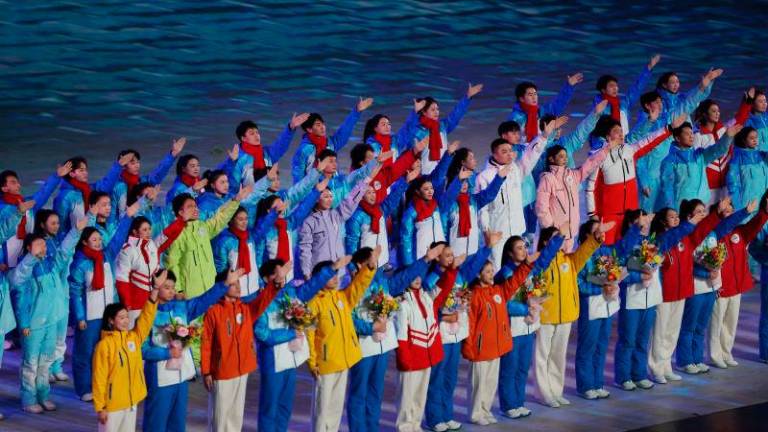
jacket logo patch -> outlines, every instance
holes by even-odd
[[[565,262],[561,264],[560,267],[561,272],[568,272],[570,268],[569,264],[566,262]]]
[[[203,237],[205,237],[207,234],[204,228],[200,227],[202,228],[198,229],[198,236]]]
[[[382,185],[379,180],[375,181],[374,180],[373,186],[374,190],[378,191],[378,190],[382,189]]]
[[[740,236],[737,234],[733,234],[731,237],[731,242],[735,244],[738,244],[740,241]]]
[[[236,316],[236,321],[238,324],[242,324],[243,320],[243,318],[242,313],[238,313]]]
[[[127,343],[127,347],[130,352],[135,352],[136,350],[136,345],[134,341],[128,341]]]
[[[493,297],[493,299],[497,304],[501,304],[502,302],[502,298],[499,294],[495,294]]]
[[[681,251],[682,252],[685,248],[685,246],[683,242],[679,242],[677,246],[679,251]]]
[[[339,309],[344,309],[344,305],[341,299],[340,299],[338,300],[337,301],[337,305]]]

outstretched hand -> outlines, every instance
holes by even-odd
[[[572,75],[567,76],[567,81],[570,86],[574,86],[582,82],[583,80],[583,73],[579,72]]]
[[[649,62],[647,66],[648,70],[653,70],[653,68],[657,65],[661,58],[661,55],[659,54],[655,54],[649,61]]]
[[[429,262],[434,260],[438,258],[443,251],[445,247],[445,245],[443,244],[439,244],[427,250],[425,257],[425,260]]]
[[[468,85],[467,93],[466,94],[468,98],[472,98],[473,97],[482,91],[483,87],[483,84],[477,84],[473,86],[470,82]]]
[[[175,140],[173,140],[171,148],[171,155],[174,157],[178,156],[183,150],[185,146],[187,141],[186,137],[182,137]]]
[[[292,117],[289,124],[290,129],[294,130],[297,128],[308,119],[310,114],[305,112],[300,114],[293,113]]]
[[[373,103],[373,98],[364,98],[360,97],[358,102],[356,108],[358,112],[361,112],[369,108]]]
[[[704,89],[710,85],[713,81],[722,75],[724,71],[720,68],[716,69],[710,68],[710,70],[702,77],[701,82],[701,88]]]

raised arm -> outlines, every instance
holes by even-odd
[[[60,176],[56,172],[48,177],[42,186],[38,190],[32,198],[36,202],[32,208],[33,212],[36,212],[45,206],[47,202],[50,198],[53,193],[60,184],[62,180]]]
[[[394,297],[396,297],[403,294],[413,280],[419,277],[423,280],[426,275],[429,265],[425,259],[421,258],[408,266],[394,273],[389,280],[389,294]]]
[[[714,230],[715,237],[719,240],[723,239],[733,231],[734,231],[739,224],[749,215],[749,211],[746,209],[742,209],[735,212],[718,223]]]
[[[573,262],[575,267],[574,271],[580,272],[587,263],[594,252],[599,248],[600,244],[593,235],[589,235],[585,241],[581,243],[577,249],[572,255]]]
[[[215,285],[200,295],[187,301],[188,319],[190,322],[202,315],[213,305],[226,294],[228,287],[223,283],[216,283]]]
[[[254,321],[259,319],[276,296],[279,290],[274,283],[268,283],[265,288],[260,291],[254,300],[247,303],[247,305],[250,310],[251,316]]]
[[[531,271],[532,267],[530,263],[524,262],[517,267],[511,277],[506,279],[502,286],[502,291],[503,291],[505,300],[510,300],[516,293],[520,287],[524,284],[526,279]]]
[[[321,173],[316,169],[311,169],[300,181],[296,183],[283,193],[281,198],[295,208],[298,204],[303,201],[308,194],[313,190],[315,185],[317,184],[321,177]]]
[[[487,188],[484,189],[474,194],[474,196],[478,211],[487,205],[494,201],[506,178],[501,177],[497,174]]]
[[[651,70],[647,65],[645,65],[633,84],[629,88],[624,98],[624,101],[627,111],[629,111],[633,105],[637,102],[639,98],[651,77]]]
[[[469,255],[463,264],[458,268],[459,274],[467,281],[471,281],[479,275],[484,265],[488,262],[492,249],[488,246],[480,248],[475,254]]]
[[[364,178],[352,189],[347,197],[340,203],[339,209],[342,220],[345,221],[349,219],[357,208],[360,202],[364,196],[368,186],[367,178]]]
[[[536,165],[536,164],[541,157],[547,145],[549,138],[543,136],[540,133],[536,138],[529,143],[519,160],[512,162],[517,164],[522,173],[523,176],[530,174]]]
[[[328,282],[337,273],[331,265],[327,265],[303,284],[296,289],[296,294],[297,298],[306,303],[314,297]]]
[[[367,288],[370,284],[376,272],[376,269],[371,269],[365,264],[357,273],[352,280],[349,286],[342,291],[343,295],[347,297],[348,302],[352,305],[357,305],[365,293]]]
[[[287,124],[275,141],[263,150],[268,154],[272,164],[277,164],[280,158],[286,153],[290,146],[294,131],[290,126],[290,124]]]
[[[401,224],[401,237],[400,242],[402,265],[409,265],[413,263],[415,259],[415,248],[413,235],[416,218],[416,214],[412,206],[406,209],[403,216],[403,220]]]
[[[222,231],[226,228],[229,222],[239,206],[240,202],[233,199],[221,206],[212,217],[202,222],[206,226],[210,241],[214,238]]]
[[[382,202],[380,206],[383,214],[386,217],[392,216],[399,207],[402,199],[408,187],[408,183],[404,180],[401,179],[393,184],[391,187],[388,195]]]
[[[715,143],[717,144],[701,149],[697,149],[701,151],[704,158],[706,164],[712,163],[712,162],[721,157],[727,153],[730,146],[733,141],[733,137],[726,133]]]
[[[681,221],[679,225],[661,234],[655,239],[660,253],[665,254],[674,247],[687,236],[692,233],[696,226],[687,221]]]
[[[457,176],[451,183],[445,192],[439,196],[438,200],[438,204],[439,210],[442,215],[448,214],[451,208],[456,202],[462,186],[462,180]]]
[[[165,156],[158,164],[152,172],[148,175],[144,177],[143,181],[151,183],[152,185],[156,185],[161,184],[173,166],[175,161],[175,157],[169,152]]]
[[[347,143],[353,131],[356,124],[360,117],[360,111],[357,110],[357,106],[355,106],[336,131],[333,136],[329,138],[329,145],[332,146],[335,152],[339,152]]]
[[[125,216],[120,219],[116,230],[110,241],[104,250],[105,259],[110,263],[114,263],[121,249],[127,238],[133,218],[128,216]]]
[[[575,87],[566,81],[558,93],[555,99],[542,107],[543,112],[551,114],[555,116],[559,116],[563,114],[573,95]]]
[[[148,336],[153,326],[153,324],[157,310],[157,302],[151,298],[145,302],[137,319],[134,327],[131,331],[135,333],[140,341],[144,341]]]
[[[123,169],[123,166],[116,160],[111,166],[106,176],[97,182],[93,184],[92,189],[95,190],[104,191],[110,193],[119,179]]]
[[[636,160],[648,154],[667,139],[672,134],[668,127],[663,127],[644,137],[628,145],[635,151],[634,157]]]
[[[556,256],[558,252],[561,248],[565,240],[565,237],[561,235],[557,235],[552,237],[545,247],[541,251],[539,256],[533,264],[531,272],[533,275],[537,275],[545,271],[549,266],[551,262]]]
[[[451,133],[458,125],[461,120],[467,112],[470,104],[471,98],[464,96],[459,101],[453,109],[446,118],[442,120],[443,126],[445,127],[446,133]]]
[[[410,110],[406,120],[397,133],[394,140],[397,146],[396,150],[402,154],[412,147],[412,141],[414,137],[415,130],[418,123],[418,115],[416,111]]]

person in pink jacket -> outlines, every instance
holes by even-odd
[[[575,169],[568,168],[568,157],[567,150],[558,144],[549,148],[546,153],[546,171],[541,174],[536,196],[535,211],[542,229],[543,228],[554,226],[565,236],[564,251],[571,251],[575,238],[578,233],[581,215],[579,202],[580,184],[588,178],[591,173],[601,165],[608,153],[615,145],[607,146],[587,159],[583,165]]]

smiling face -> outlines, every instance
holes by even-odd
[[[431,182],[427,181],[417,190],[417,195],[426,201],[428,201],[432,199],[434,195],[434,188]]]
[[[175,299],[176,297],[175,281],[170,279],[166,279],[166,280],[159,288],[158,293],[158,297],[161,302],[169,302]]]
[[[468,152],[467,157],[463,162],[462,164],[464,168],[471,170],[469,171],[473,171],[476,169],[477,165],[477,161],[473,152],[469,151],[471,152]]]
[[[180,210],[179,213],[186,220],[199,220],[199,209],[194,199],[189,198],[185,201]]]
[[[94,231],[85,241],[84,245],[94,250],[102,250],[103,246],[102,237],[98,231]]]
[[[652,101],[652,102],[645,104],[645,108],[647,111],[658,110],[660,113],[663,107],[663,102],[661,98],[659,97]]]
[[[712,123],[716,123],[720,121],[720,109],[718,105],[714,104],[712,105],[711,105],[707,111],[706,115],[706,119],[707,121]]]
[[[326,136],[326,127],[324,122],[318,119],[317,119],[307,131],[308,132],[315,135],[320,136]]]
[[[238,211],[235,215],[230,222],[231,227],[237,230],[243,231],[248,228],[248,216],[247,212],[243,211]]]
[[[378,122],[374,130],[377,134],[382,135],[391,135],[391,131],[392,129],[390,120],[386,117],[382,117]]]
[[[376,201],[376,197],[377,195],[375,190],[373,187],[369,186],[362,200],[371,205],[374,205]]]
[[[525,91],[525,94],[519,98],[519,101],[529,105],[535,106],[538,105],[538,93],[536,88],[530,87]]]
[[[75,180],[82,182],[88,182],[88,171],[87,164],[81,163],[78,167],[74,168],[68,175]]]
[[[563,149],[556,153],[555,155],[548,158],[549,164],[561,167],[566,166],[568,159],[567,152]]]
[[[198,159],[193,158],[189,160],[185,167],[183,168],[182,172],[192,177],[199,177],[200,173],[200,164]]]
[[[317,208],[322,211],[330,209],[332,205],[333,201],[333,193],[329,189],[325,189],[321,194],[317,204]]]
[[[447,268],[453,264],[455,256],[451,248],[446,246],[438,257],[437,260],[439,266],[443,268]]]
[[[260,134],[257,128],[249,128],[245,133],[242,138],[242,142],[252,145],[261,145],[260,138]]]
[[[119,311],[114,318],[110,318],[110,322],[111,326],[114,330],[121,331],[126,331],[130,330],[130,326],[131,322],[129,315],[128,310],[124,308]]]
[[[338,164],[336,156],[329,156],[322,160],[327,161],[327,163],[323,172],[324,175],[329,176],[330,176],[336,173]]]
[[[689,127],[684,127],[676,138],[681,147],[688,148],[693,147],[694,137],[693,130]]]
[[[666,215],[664,222],[664,224],[668,230],[669,229],[674,228],[678,226],[680,222],[680,220],[678,212],[674,210],[669,210]]]
[[[767,111],[768,109],[768,100],[764,94],[763,94],[756,96],[753,105],[753,110],[759,113],[763,113]]]
[[[493,264],[490,262],[486,262],[481,271],[479,276],[481,283],[485,285],[489,285],[493,284],[494,280],[494,276],[495,274]]]
[[[438,120],[439,118],[440,112],[438,103],[435,102],[430,105],[425,111],[424,109],[423,115],[430,119],[434,120]]]
[[[229,191],[229,181],[227,175],[219,175],[214,181],[212,185],[214,191],[217,195],[222,196],[226,195]]]
[[[52,236],[56,236],[60,228],[60,220],[57,214],[51,214],[46,220],[44,224],[43,228],[47,235]]]
[[[619,125],[614,125],[609,132],[608,139],[608,141],[615,142],[615,141],[622,142],[624,141],[624,135],[622,127]]]
[[[524,262],[528,255],[527,244],[523,240],[519,240],[514,242],[511,252],[511,258],[514,262],[518,264]]]
[[[688,218],[689,222],[694,216],[704,216],[707,214],[707,210],[705,206],[701,204],[700,204],[695,207],[695,208],[693,212]]]
[[[93,205],[97,210],[96,214],[97,218],[102,219],[107,219],[111,214],[111,200],[109,196],[104,196],[99,198],[97,202]]]
[[[138,228],[131,231],[131,235],[142,240],[150,240],[152,237],[152,232],[151,225],[147,222],[143,222]]]

